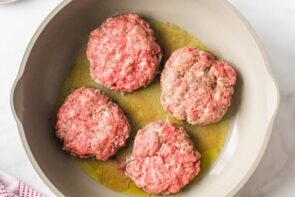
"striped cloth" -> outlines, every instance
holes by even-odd
[[[2,170],[0,168],[0,197],[45,197],[45,196],[28,186],[24,183],[20,181],[14,177],[6,173]]]

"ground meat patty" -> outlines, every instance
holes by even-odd
[[[203,125],[219,121],[224,115],[230,105],[236,81],[236,72],[225,60],[216,60],[214,56],[209,53],[190,47],[186,47],[177,50],[171,55],[166,64],[161,76],[161,90],[162,88],[161,102],[165,110],[171,115],[180,120],[185,120],[191,124],[198,125]]]
[[[126,175],[134,181],[138,187],[143,188],[146,192],[154,194],[168,194],[177,193],[195,177],[200,172],[200,159],[201,155],[193,149],[193,144],[191,140],[184,129],[177,127],[171,122],[166,123],[158,122],[152,122],[143,129],[138,131],[135,140],[133,150],[131,156],[127,158]]]
[[[57,114],[56,135],[64,141],[64,150],[68,151],[73,155],[83,158],[94,156],[99,160],[106,160],[116,152],[119,148],[124,146],[130,132],[130,127],[128,121],[123,112],[118,105],[114,103],[105,95],[98,90],[95,89],[82,87],[72,92],[66,99],[64,103],[60,108]]]
[[[121,92],[131,92],[141,87],[147,86],[153,79],[157,71],[162,56],[160,47],[155,41],[154,33],[149,24],[136,14],[129,13],[120,16],[109,18],[98,28],[91,32],[88,43],[87,56],[90,62],[90,75],[94,81],[113,90]]]

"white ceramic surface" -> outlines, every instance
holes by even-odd
[[[13,38],[12,42],[14,41],[18,41],[16,40],[14,40]],[[1,64],[1,68],[2,70],[2,66]],[[8,162],[6,163],[9,163],[9,159]],[[9,170],[12,171],[13,173],[13,170]],[[287,57],[289,56],[287,55],[286,55]],[[286,88],[286,86],[283,87]],[[289,109],[286,107],[285,107],[285,108]],[[1,9],[0,12],[1,14]],[[7,42],[9,43],[8,40]],[[291,88],[290,85],[289,87]],[[16,166],[18,165],[13,165]],[[248,193],[243,193],[246,194]],[[292,11],[292,9],[290,10]],[[6,122],[2,122],[4,123]],[[31,3],[32,3],[32,2],[31,1]],[[291,13],[292,13],[293,12],[291,12]],[[10,41],[11,41],[11,40],[10,39]],[[293,39],[293,41],[294,41],[294,40]],[[24,45],[25,45],[25,44],[24,43]],[[292,48],[291,47],[291,49],[292,49]],[[293,47],[293,49],[294,49],[294,48]],[[4,50],[3,49],[3,51],[4,51]],[[4,52],[4,54],[5,54],[5,53]],[[286,60],[286,62],[287,62],[287,61]],[[3,68],[4,68],[4,67],[3,66]],[[292,70],[291,71],[292,73]],[[287,74],[287,76],[288,76],[288,75]],[[282,80],[283,82],[283,79]],[[286,81],[286,80],[285,79],[285,81]],[[9,84],[9,83],[8,82],[8,84]],[[4,87],[5,87],[5,86],[4,85]],[[1,90],[2,90],[2,89],[1,88]],[[290,100],[290,99],[289,98],[289,100]],[[3,101],[3,103],[4,103],[4,102]],[[2,106],[2,105],[1,104],[1,106]],[[4,105],[3,104],[3,106],[4,106]],[[4,107],[4,109],[5,109],[5,108]],[[4,125],[5,125],[6,124],[4,124]],[[2,130],[1,129],[1,131],[2,131]],[[2,137],[2,139],[3,139],[3,138]],[[7,145],[7,144],[6,143],[6,145]],[[8,155],[9,155],[9,154],[8,153]],[[7,166],[8,166],[8,165],[7,164]],[[20,172],[20,174],[21,174],[21,173]],[[253,185],[253,184],[252,183],[252,185]],[[251,187],[250,188],[251,190]]]

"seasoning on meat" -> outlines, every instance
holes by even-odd
[[[232,96],[234,92],[234,87],[236,83],[236,71],[224,60],[216,60],[214,56],[207,52],[202,51],[198,49],[190,47],[186,47],[177,50],[171,55],[166,64],[161,76],[161,90],[162,88],[161,102],[165,110],[171,115],[180,120],[186,120],[188,123],[196,125],[204,125],[217,122],[222,118],[227,111],[230,105]]]

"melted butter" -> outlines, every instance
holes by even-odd
[[[149,195],[140,189],[128,178],[124,175],[124,171],[121,164],[132,149],[132,142],[137,130],[142,128],[147,124],[156,120],[163,120],[161,121],[172,120],[177,124],[186,128],[194,143],[198,151],[202,154],[201,165],[201,175],[203,175],[214,162],[222,149],[229,127],[229,119],[227,115],[218,123],[206,126],[194,126],[189,124],[184,121],[179,121],[167,115],[160,104],[160,94],[159,75],[147,88],[141,89],[132,93],[124,94],[114,92],[95,83],[89,76],[89,64],[85,53],[86,43],[73,65],[71,70],[64,83],[61,94],[60,101],[64,100],[65,96],[69,94],[72,90],[82,86],[92,87],[100,89],[113,99],[125,112],[130,122],[132,128],[132,132],[126,146],[119,151],[110,159],[104,162],[91,159],[76,159],[83,170],[94,179],[105,186],[115,191],[133,195]],[[192,46],[197,47],[203,50],[207,50],[205,46],[197,39],[175,25],[167,23],[164,23],[153,20],[148,20],[155,31],[157,42],[161,45],[163,53],[163,62],[165,62],[171,53],[176,49],[186,46]],[[200,179],[198,178],[190,184],[190,186]]]

